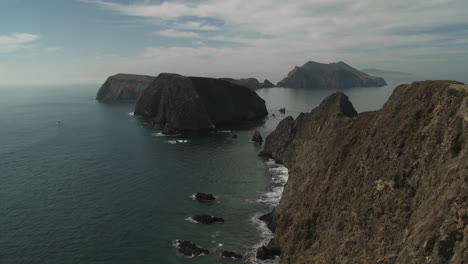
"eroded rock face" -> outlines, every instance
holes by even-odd
[[[277,86],[284,87],[306,89],[345,89],[355,87],[378,87],[385,86],[387,82],[382,78],[372,76],[358,70],[343,62],[326,64],[310,61],[300,67],[296,66],[284,79],[278,82]]]
[[[244,78],[240,79],[226,78],[220,78],[223,80],[250,88],[250,89],[255,90],[265,88],[271,88],[276,86],[268,80],[264,80],[264,81],[265,82],[261,83],[255,78]]]
[[[141,75],[125,74],[117,74],[109,77],[99,90],[97,94],[96,99],[101,102],[109,102],[132,101],[136,101],[142,93],[150,84],[154,79],[154,77]]]
[[[468,86],[452,81],[423,81],[397,87],[388,101],[380,111],[357,114],[346,96],[338,92],[324,100],[320,106],[308,113],[299,115],[295,121],[291,116],[284,119],[273,133],[267,137],[262,155],[274,158],[287,166],[289,170],[289,179],[280,202],[271,215],[263,217],[274,229],[275,235],[268,245],[268,249],[281,248],[281,264],[335,263],[463,263],[468,256]]]
[[[211,130],[224,127],[233,128],[240,127],[253,122],[261,120],[268,114],[264,100],[259,97],[256,93],[246,87],[237,85],[223,80],[217,79],[197,77],[187,77],[175,74],[162,73],[156,78],[137,101],[135,109],[135,115],[139,115],[151,119],[154,123],[164,126],[168,126],[175,131],[198,130]]]

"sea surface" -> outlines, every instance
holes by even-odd
[[[265,99],[271,116],[260,127],[238,131],[226,131],[184,134],[176,137],[160,136],[160,129],[133,115],[133,104],[101,104],[94,100],[99,85],[80,86],[18,87],[0,87],[0,264],[69,264],[73,263],[126,264],[133,263],[164,264],[187,263],[254,263],[254,248],[262,244],[272,234],[255,218],[269,211],[278,201],[287,176],[287,169],[257,157],[261,147],[249,142],[256,128],[266,137],[284,117],[277,110],[285,106],[287,115],[297,116],[302,111],[308,112],[334,91],[317,91],[276,88],[257,90],[258,94]],[[397,82],[381,88],[357,88],[345,91],[359,112],[379,109],[390,95]],[[209,256],[190,258],[177,255],[174,243],[175,239],[190,240],[212,252]],[[226,223],[206,226],[187,221],[188,217],[201,213],[224,217]],[[197,192],[212,192],[219,198],[211,203],[199,203],[190,196]],[[232,250],[247,254],[242,262],[219,257],[222,250]]]

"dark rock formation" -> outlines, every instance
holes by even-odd
[[[275,259],[276,257],[281,255],[281,250],[278,248],[273,247],[269,248],[263,246],[257,249],[256,258],[262,260]]]
[[[264,80],[264,81],[265,82],[261,83],[255,78],[249,78],[243,79],[245,78],[240,79],[226,78],[221,78],[221,79],[229,82],[247,87],[253,90],[255,90],[265,88],[271,88],[276,86],[268,80]]]
[[[253,137],[252,137],[251,141],[259,144],[262,144],[263,140],[263,139],[259,131],[256,130],[254,133]]]
[[[280,110],[279,108],[279,112],[284,115],[286,113],[286,109],[285,108],[281,108]]]
[[[177,240],[177,252],[182,255],[189,257],[200,256],[204,255],[208,255],[211,253],[206,249],[202,248],[193,243],[189,241]]]
[[[98,91],[96,98],[98,101],[105,102],[129,101],[133,101],[137,100],[142,93],[150,84],[154,79],[154,77],[149,76],[126,74],[118,74],[108,78]]]
[[[240,259],[244,258],[243,257],[243,255],[235,252],[229,251],[225,251],[227,250],[223,251],[222,250],[221,256],[225,258]]]
[[[204,224],[224,223],[225,222],[223,218],[221,217],[217,217],[204,214],[199,214],[201,215],[196,215],[192,217],[193,220],[199,223]]]
[[[200,201],[211,201],[216,200],[216,198],[213,194],[207,193],[196,193],[195,196],[196,199]]]
[[[218,128],[234,128],[247,125],[264,118],[268,113],[265,106],[265,101],[254,92],[248,88],[217,79],[196,77],[187,77],[175,74],[162,73],[156,78],[137,101],[135,109],[135,115],[139,115],[150,119],[156,124],[163,126],[168,126],[173,130],[178,131],[195,130],[212,130]]]
[[[289,170],[289,179],[285,187],[281,201],[270,216],[264,218],[274,229],[275,234],[267,248],[282,248],[281,264],[333,263],[464,263],[468,258],[468,85],[450,81],[423,81],[397,87],[388,101],[381,110],[357,114],[346,96],[341,93],[334,93],[309,113],[299,115],[295,121],[291,116],[284,119],[266,139],[264,150],[261,154],[281,161]]]
[[[355,87],[378,87],[385,86],[386,82],[383,78],[371,76],[357,70],[343,62],[326,64],[309,61],[301,67],[296,66],[288,75],[288,76],[279,82],[276,86],[285,87],[307,89],[343,89]]]

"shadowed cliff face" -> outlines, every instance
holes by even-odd
[[[272,157],[283,162],[289,169],[290,176],[281,200],[269,220],[276,235],[267,246],[282,249],[281,263],[295,264],[310,263],[462,263],[468,259],[468,98],[468,86],[450,81],[425,81],[397,87],[391,97],[381,110],[357,114],[346,96],[341,93],[334,93],[310,113],[299,115],[296,121],[289,117],[282,121],[274,132],[266,138],[265,148],[261,155]]]
[[[265,105],[265,101],[249,88],[218,79],[195,77],[187,77],[175,74],[161,73],[154,81],[144,92],[136,104],[135,110],[135,114],[150,118],[154,123],[166,126],[176,130],[207,130],[224,127],[234,127],[241,126],[253,121],[257,121],[263,119],[268,113]]]
[[[154,79],[154,77],[149,76],[126,74],[118,74],[108,78],[98,91],[96,98],[98,101],[105,102],[131,101],[135,101],[149,85]]]
[[[343,89],[355,87],[378,87],[385,86],[386,82],[383,78],[371,76],[354,68],[343,62],[326,64],[309,61],[301,67],[296,66],[284,79],[278,82],[277,86],[281,87],[285,87],[305,89]]]

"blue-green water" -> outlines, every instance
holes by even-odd
[[[254,246],[259,244],[266,236],[252,218],[270,210],[281,180],[271,173],[283,173],[283,169],[270,167],[256,155],[262,148],[249,142],[255,128],[227,133],[194,133],[173,138],[157,136],[159,130],[143,120],[128,114],[133,111],[133,104],[99,104],[94,99],[97,86],[60,86],[54,87],[1,87],[0,108],[0,264],[32,263],[36,264],[99,263],[105,264],[132,263],[235,263],[218,256],[223,249],[238,251],[248,255],[244,262],[250,263]],[[301,111],[309,111],[332,91],[306,91],[278,88],[258,90],[259,95],[265,99],[270,112],[276,114],[258,128],[264,136],[273,130],[283,117],[276,110],[285,106],[289,115],[297,116]],[[356,89],[346,91],[359,111],[375,110],[382,106],[395,85],[389,87]],[[174,239],[190,240],[210,250],[212,255],[190,259],[175,254]],[[184,219],[199,212],[225,217],[225,224],[205,226],[191,223]],[[212,192],[220,198],[215,203],[201,203],[191,200],[190,195],[198,191]],[[185,139],[187,143],[171,144],[173,139]],[[55,125],[59,119],[63,126]],[[231,137],[237,133],[237,140]]]

